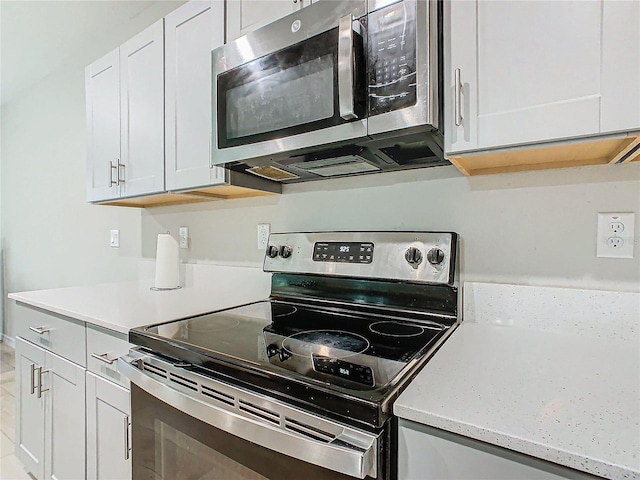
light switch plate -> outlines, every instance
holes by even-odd
[[[634,253],[635,231],[634,213],[598,213],[597,236],[597,257],[620,258],[633,258]]]
[[[115,248],[119,248],[119,230],[115,229],[117,230],[110,230],[110,246]]]

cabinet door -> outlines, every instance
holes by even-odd
[[[88,372],[86,376],[87,434],[87,478],[98,480],[123,480],[131,478],[130,442],[129,432],[130,428],[130,394],[128,390]]]
[[[621,131],[640,130],[640,27],[640,1],[605,1],[603,5],[602,76],[602,94],[601,133],[607,133]]]
[[[227,0],[227,43],[236,39],[247,33],[285,16],[297,10],[303,6],[301,0]]]
[[[18,337],[16,341],[16,401],[16,454],[18,458],[24,465],[26,470],[38,479],[44,479],[45,439],[45,397],[38,398],[37,393],[38,372],[37,367],[45,367],[45,350],[29,343]]]
[[[124,44],[120,47],[121,113],[122,167],[118,173],[125,182],[120,185],[122,198],[164,191],[164,89],[163,20],[160,20]]]
[[[166,139],[166,190],[176,190],[207,185],[224,183],[224,168],[211,165],[212,114],[211,107],[212,76],[211,63],[211,51],[224,43],[224,1],[214,0],[212,1],[192,1],[175,10],[165,17],[165,61]]]
[[[459,139],[459,132],[454,130],[449,150],[505,146],[597,134],[600,129],[601,84],[602,2],[564,1],[511,2],[479,0],[475,2],[463,1],[451,3],[451,44],[449,73],[449,96],[456,91],[455,70],[460,69],[460,81],[463,85],[460,105],[463,118],[467,118],[475,132],[470,132],[468,144],[455,144]],[[455,105],[455,101],[448,100],[449,108]],[[449,114],[455,119],[455,112],[449,110]],[[475,133],[477,144],[472,141]]]
[[[48,404],[45,422],[45,467],[45,479],[78,479],[85,478],[85,370],[55,354],[47,352],[46,357],[47,374],[43,374],[43,387],[49,389],[45,393]]]
[[[87,67],[85,71],[86,112],[87,130],[87,201],[97,201],[118,198],[119,192],[116,183],[116,170],[120,155],[120,77],[119,50],[117,49]]]

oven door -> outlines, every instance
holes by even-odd
[[[293,152],[323,144],[334,144],[364,138],[366,134],[366,110],[365,33],[357,18],[365,14],[365,1],[320,2],[253,32],[213,51],[212,64],[214,80],[212,114],[215,119],[212,163],[217,164]]]
[[[134,359],[126,357],[118,359],[118,369],[131,380],[132,458],[132,473],[135,480],[188,478],[207,479],[325,479],[382,478],[379,467],[381,442],[380,435],[373,435],[287,406],[276,401],[182,368],[150,354]]]

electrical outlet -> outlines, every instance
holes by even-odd
[[[188,237],[189,239],[188,227],[179,227],[179,247],[182,249],[187,249],[189,248],[189,244]]]
[[[270,224],[258,224],[257,231],[257,246],[258,250],[265,250],[267,246],[270,232]]]
[[[598,213],[597,236],[597,257],[624,258],[633,258],[634,242],[635,242],[634,233],[634,213]]]
[[[110,230],[110,246],[115,248],[119,248],[119,230]]]

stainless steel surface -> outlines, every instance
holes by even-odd
[[[30,394],[32,395],[34,394],[36,389],[35,380],[35,371],[36,367],[34,363],[31,363],[30,368]]]
[[[124,458],[125,460],[129,460],[130,456],[130,439],[129,434],[130,420],[128,415],[127,414],[124,418]]]
[[[49,391],[49,388],[43,389],[42,386],[43,381],[42,380],[42,374],[44,373],[48,373],[52,370],[43,370],[41,365],[36,368],[38,372],[38,377],[37,394],[37,398],[41,398],[43,392]]]
[[[301,273],[375,279],[385,279],[424,283],[451,284],[451,274],[454,270],[452,251],[452,237],[451,233],[421,232],[321,232],[317,233],[286,233],[270,234],[269,245],[279,247],[286,245],[292,247],[292,255],[288,258],[265,256],[264,270],[271,272]],[[372,263],[368,264],[344,263],[313,261],[313,250],[315,242],[372,242],[374,246]],[[443,262],[436,265],[424,261],[415,266],[406,261],[405,255],[408,248],[416,248],[424,257],[432,248],[438,248],[444,252]]]
[[[112,161],[109,162],[110,166],[109,174],[110,182],[110,186],[118,185],[117,181],[114,181],[113,178],[113,170],[116,170],[117,168],[118,167],[114,166]]]
[[[372,12],[388,6],[392,4],[396,3],[401,0],[368,0],[368,12]]]
[[[454,99],[454,104],[455,126],[461,126],[463,120],[461,110],[461,93],[462,89],[461,78],[461,69],[457,68],[454,75],[454,86],[455,90]]]
[[[30,330],[40,335],[42,335],[50,331],[52,329],[49,327],[45,326],[42,326],[38,327],[29,327],[29,331]]]
[[[261,446],[328,469],[356,477],[377,476],[377,456],[379,437],[363,431],[316,416],[286,405],[267,397],[232,386],[182,368],[177,368],[170,363],[151,355],[143,355],[133,350],[128,358],[122,357],[118,359],[118,370],[140,388],[171,406],[212,426]]]
[[[437,54],[438,44],[438,35],[436,9],[436,0],[419,1],[415,0],[403,0],[407,8],[416,8],[417,17],[416,34],[416,78],[417,100],[415,106],[408,107],[378,115],[368,118],[368,135],[373,136],[398,130],[430,125],[436,128],[440,128],[438,116],[440,92],[437,78],[438,72]],[[380,8],[376,4],[376,9]]]
[[[117,357],[113,358],[108,358],[108,353],[99,354],[93,353],[92,352],[91,357],[110,365],[116,362],[117,361]]]
[[[120,168],[125,169],[126,165],[120,163],[120,159],[118,159],[117,164],[117,179],[118,185],[123,184],[125,183],[125,179],[121,178],[120,177]],[[127,172],[123,172],[123,174],[125,173]]]
[[[226,71],[337,27],[340,19],[348,15],[358,19],[366,13],[366,0],[340,0],[338,1],[322,1],[314,3],[312,7],[304,8],[221,47],[212,51],[212,79]],[[212,163],[218,164],[313,148],[319,145],[343,143],[348,141],[365,139],[367,135],[367,124],[365,118],[316,131],[307,132],[291,136],[228,148],[219,148],[217,127],[213,130],[214,135]],[[216,82],[212,84],[212,117],[217,119],[218,105]],[[297,30],[291,28],[294,21],[299,21],[301,27]]]
[[[338,88],[340,115],[342,118],[347,120],[357,118],[354,108],[354,63],[353,40],[353,19],[351,13],[341,18],[339,24],[338,66]]]

